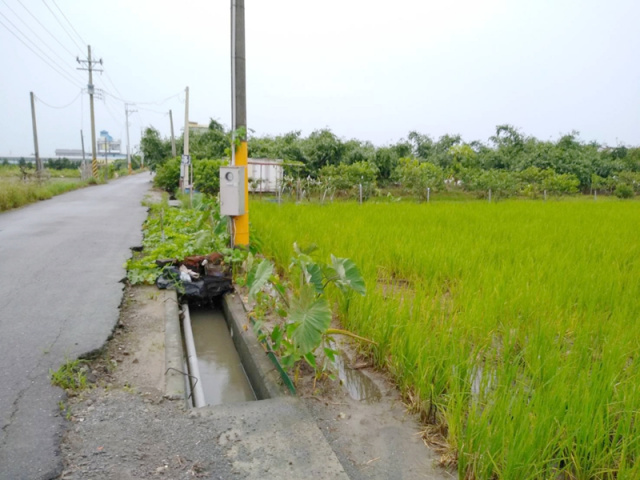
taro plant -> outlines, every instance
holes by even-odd
[[[264,325],[263,319],[269,314],[276,314],[282,321],[275,324],[270,333],[262,334],[263,339],[268,338],[272,349],[280,354],[281,362],[285,368],[295,368],[295,378],[297,379],[301,359],[315,370],[317,378],[326,370],[327,361],[333,361],[337,352],[331,346],[331,335],[346,335],[362,341],[371,341],[342,329],[330,328],[332,317],[331,306],[326,294],[329,288],[335,288],[341,298],[343,306],[348,306],[349,299],[353,294],[365,295],[366,287],[360,271],[352,260],[331,255],[330,261],[325,263],[311,257],[316,245],[301,250],[294,242],[294,254],[289,267],[288,280],[283,280],[274,273],[274,264],[269,260],[265,259],[256,264],[251,254],[247,261],[248,274],[246,284],[249,289],[249,301],[255,301],[253,316],[257,319],[256,326],[259,331]],[[317,364],[316,353],[321,347],[325,359],[322,365]]]
[[[225,263],[233,266],[241,263],[244,259],[244,252],[226,247],[229,241],[228,218],[219,216],[216,201],[203,195],[198,194],[193,196],[193,205],[189,207],[185,196],[182,208],[171,208],[165,200],[161,203],[152,205],[144,227],[143,253],[130,258],[126,265],[128,279],[132,284],[145,283],[153,283],[159,274],[161,269],[156,265],[156,259],[182,259],[190,255],[207,254],[213,252],[223,253]]]

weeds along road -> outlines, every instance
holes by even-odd
[[[102,346],[118,319],[118,308],[122,294],[121,280],[125,275],[124,263],[130,255],[129,247],[142,243],[141,226],[146,216],[146,209],[140,204],[150,185],[151,177],[145,173],[115,180],[108,184],[78,190],[0,215],[0,479],[48,479],[59,475],[62,463],[59,453],[59,443],[64,421],[59,412],[58,402],[64,398],[62,390],[49,384],[49,369],[57,369],[67,357],[71,359]]]

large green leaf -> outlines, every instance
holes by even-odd
[[[296,241],[295,243],[294,241],[293,248],[293,249],[296,254],[297,255],[301,255],[301,254],[309,256],[310,255],[318,249],[317,245],[314,243],[311,244],[305,248],[300,248]]]
[[[317,247],[313,244],[305,249],[300,249],[296,242],[293,246],[295,255],[292,259],[290,269],[296,266],[301,270],[302,278],[302,284],[311,284],[315,289],[316,293],[320,294],[324,292],[323,278],[324,280],[322,269],[309,254],[314,251]]]
[[[317,293],[321,294],[324,290],[323,279],[323,273],[321,268],[315,263],[310,263],[305,266],[305,272],[306,282],[312,285]]]
[[[338,258],[331,254],[331,261],[329,278],[334,281],[337,286],[345,293],[349,290],[352,290],[362,295],[365,295],[366,289],[364,280],[359,270],[353,261],[347,258]]]
[[[292,338],[294,345],[298,350],[302,357],[320,345],[323,333],[326,331],[330,324],[332,316],[330,308],[326,299],[322,297],[316,299],[315,290],[311,285],[304,285],[300,292],[300,295],[293,299],[289,316],[290,323],[294,325],[295,329],[292,334]]]
[[[253,300],[258,292],[260,292],[271,276],[273,272],[273,264],[268,260],[264,259],[248,274],[247,285],[249,288],[249,300]]]

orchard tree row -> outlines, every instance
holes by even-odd
[[[437,139],[417,132],[410,132],[406,138],[390,145],[376,146],[366,141],[342,139],[328,129],[317,130],[305,137],[298,131],[275,136],[248,136],[250,158],[281,159],[288,163],[287,174],[293,178],[301,178],[325,193],[353,194],[355,186],[363,184],[366,194],[374,194],[377,188],[396,184],[420,197],[445,188],[458,188],[486,195],[490,189],[495,196],[557,194],[588,193],[594,191],[628,197],[640,192],[640,149],[623,146],[609,147],[581,140],[576,131],[561,137],[555,141],[543,141],[523,134],[511,125],[500,125],[487,142],[465,142],[460,135],[444,135]],[[195,169],[201,184],[206,182],[206,176],[221,163],[217,160],[229,157],[231,133],[213,119],[206,132],[190,135],[190,154],[197,160],[212,159],[217,161]],[[171,154],[170,140],[161,137],[157,130],[148,127],[142,140],[145,163],[155,170],[169,161]],[[172,160],[161,174],[160,183],[165,188],[177,183],[178,160]],[[216,180],[210,179],[207,189],[216,191]],[[182,151],[182,137],[176,140],[178,151]]]

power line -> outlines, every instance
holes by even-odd
[[[69,103],[62,106],[57,106],[51,105],[44,101],[40,98],[37,96],[35,96],[36,100],[37,100],[41,103],[51,108],[58,109],[63,109],[68,107],[75,103],[80,96],[82,95],[82,91],[80,91],[73,100],[72,99]]]
[[[105,69],[105,72],[104,72],[107,79],[116,92],[117,93],[122,97],[123,97],[122,93],[118,90],[107,71]]]
[[[37,56],[53,70],[68,81],[78,88],[82,88],[82,84],[76,83],[77,81],[51,63],[42,56],[29,45],[24,41],[13,31],[4,23],[0,19],[0,24],[19,40],[23,44]],[[45,53],[44,55],[52,61],[54,61]],[[0,15],[6,18],[0,11]],[[10,20],[7,19],[11,24]]]
[[[174,98],[179,97],[182,93],[175,94],[160,101],[144,102],[131,101],[115,95],[105,90],[105,95],[109,96],[116,100],[120,101],[124,103],[134,104],[139,107],[141,105],[156,105],[161,106],[165,103]],[[154,110],[148,109],[146,109],[152,111]],[[165,111],[161,113],[166,113]]]
[[[69,20],[64,13],[57,4],[55,0],[51,0],[54,5],[63,16],[72,29],[76,34],[83,44],[86,45],[87,43],[80,35]]]
[[[9,4],[7,4],[6,0],[1,0],[9,9],[29,30],[37,39],[41,42],[55,55],[60,59],[61,63],[65,64],[68,69],[74,69],[70,65],[66,63],[65,59],[61,56],[46,42],[13,10]],[[37,46],[33,40],[27,39],[31,42],[40,50],[44,53],[44,50]],[[19,30],[17,26],[12,23],[12,24],[23,36],[27,37],[23,32]],[[7,17],[3,15],[8,21],[10,21]],[[52,61],[54,60],[49,57]]]
[[[122,124],[121,120],[118,120],[116,115],[113,113],[106,100],[106,97],[104,103],[104,105],[107,112],[112,118],[120,127],[121,128],[123,128],[123,124]]]
[[[77,43],[77,42],[62,23],[59,19],[54,12],[45,1],[46,0],[43,0],[43,3],[50,12],[54,18],[58,23],[63,30],[81,52],[85,49]]]
[[[158,102],[138,102],[138,105],[155,105],[160,106],[172,99],[181,96],[182,92],[173,95],[162,100]]]
[[[20,4],[34,19],[57,43],[68,53],[72,56],[72,57],[76,55],[67,48],[57,37],[57,36],[52,33],[24,4],[21,0],[17,0]]]
[[[160,111],[152,109],[145,107],[140,107],[139,103],[135,105],[142,110],[150,112],[161,115],[168,115],[168,112],[166,111]]]

